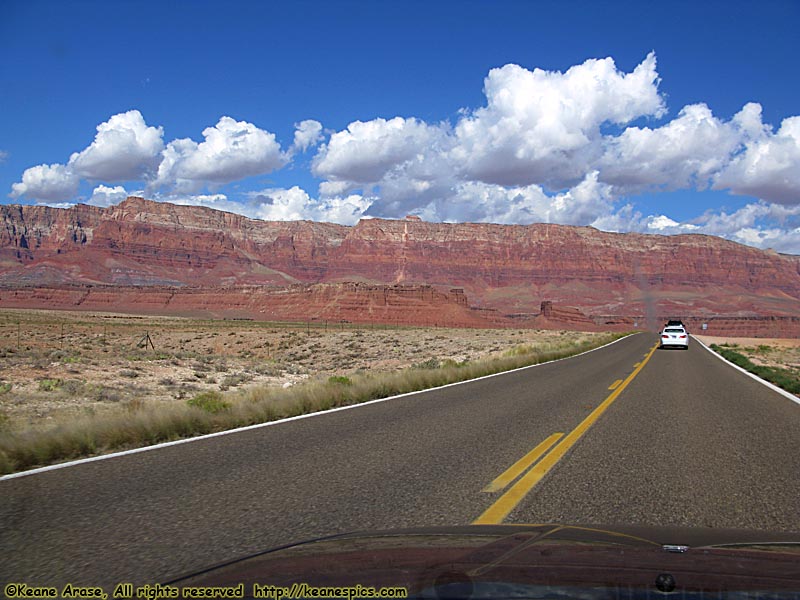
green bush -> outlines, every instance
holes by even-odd
[[[328,378],[328,384],[343,385],[352,385],[352,382],[350,378],[345,376],[332,376]]]
[[[64,381],[60,379],[43,379],[39,381],[38,388],[40,389],[38,390],[47,392],[54,391],[61,387],[64,383]]]
[[[434,357],[420,363],[413,365],[413,368],[420,369],[438,369],[440,366],[440,361]]]
[[[188,400],[187,403],[189,406],[196,407],[213,414],[217,414],[226,411],[230,409],[230,403],[225,401],[221,393],[216,391],[208,391],[199,394]]]

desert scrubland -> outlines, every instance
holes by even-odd
[[[393,372],[415,366],[432,367],[449,364],[461,364],[483,358],[513,354],[532,349],[562,349],[603,336],[595,333],[530,330],[409,328],[331,323],[271,323],[237,320],[200,320],[171,317],[147,317],[123,314],[4,309],[0,311],[0,413],[4,428],[16,430],[48,426],[63,418],[125,410],[134,411],[146,405],[185,401],[207,390],[227,393],[260,386],[283,388],[309,380],[348,376],[362,372]]]

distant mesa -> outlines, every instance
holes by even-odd
[[[712,236],[692,234],[674,236],[608,233],[591,228],[549,224],[518,225],[429,223],[412,214],[401,220],[366,219],[353,226],[305,221],[262,221],[205,207],[175,205],[131,197],[116,206],[101,208],[80,204],[67,209],[13,205],[0,206],[0,306],[36,306],[53,308],[94,307],[109,302],[135,312],[190,313],[261,319],[347,319],[354,322],[390,322],[474,326],[628,328],[645,323],[656,315],[676,315],[721,324],[723,317],[755,331],[779,327],[787,334],[800,335],[794,324],[800,313],[800,257],[756,249]]]

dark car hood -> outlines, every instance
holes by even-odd
[[[800,534],[786,533],[765,534],[752,531],[634,527],[586,527],[555,525],[501,525],[396,530],[339,535],[290,545],[207,569],[170,582],[170,586],[243,586],[245,597],[252,597],[256,585],[286,588],[286,595],[313,592],[310,588],[291,588],[296,583],[321,588],[361,586],[379,588],[398,586],[406,588],[410,597],[498,597],[519,598],[612,597],[638,598],[678,594],[693,599],[723,592],[727,597],[750,598],[769,592],[769,597],[800,597]]]

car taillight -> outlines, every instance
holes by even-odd
[[[684,335],[682,335],[678,337],[680,337],[680,339],[684,339],[688,336]]]
[[[667,339],[670,337],[667,335],[662,335],[662,337],[661,335],[662,339]]]

